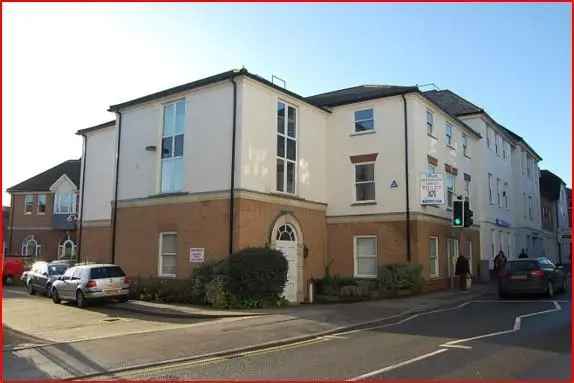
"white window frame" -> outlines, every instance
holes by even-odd
[[[33,213],[34,207],[34,195],[32,194],[26,194],[24,197],[24,214],[26,215],[30,215]],[[30,209],[28,209],[28,206],[30,206]],[[31,199],[31,201],[27,201],[30,199]]]
[[[530,194],[530,196],[528,196],[528,216],[530,220],[533,220],[534,218],[533,209],[534,211],[533,202],[533,198]]]
[[[430,174],[436,174],[437,172],[438,166],[433,164],[429,162],[428,163],[427,172]]]
[[[508,209],[510,208],[509,199],[509,184],[508,182],[504,182],[503,187],[504,206],[507,210]]]
[[[446,122],[445,127],[445,133],[446,145],[449,147],[454,148],[454,126],[451,122]]]
[[[354,203],[358,204],[367,203],[371,203],[376,202],[377,195],[376,190],[376,161],[369,161],[367,162],[363,162],[353,163],[353,175],[354,197]],[[375,190],[375,199],[371,200],[358,200],[357,197],[357,187],[356,189],[357,184],[365,184],[368,183],[373,183]],[[373,165],[373,181],[363,181],[357,182],[356,171],[358,165]]]
[[[55,215],[62,214],[74,214],[76,213],[77,203],[77,194],[74,192],[66,192],[64,193],[56,193],[54,196],[54,213]],[[69,211],[63,211],[62,208],[62,197],[66,195],[72,195],[72,205]]]
[[[500,156],[500,140],[501,138],[499,134],[497,133],[495,133],[495,152],[497,156]]]
[[[297,195],[298,189],[298,172],[299,142],[299,108],[295,105],[278,98],[275,104],[274,114],[275,136],[275,183],[275,192],[290,195]],[[288,111],[289,107],[295,109],[295,137],[288,136]],[[280,103],[284,104],[285,108],[284,125],[284,130],[281,134],[278,129],[277,122],[278,104]],[[294,167],[294,183],[293,192],[287,191],[287,178],[288,174],[287,167],[288,163],[292,163]],[[277,184],[277,161],[282,160],[284,164],[283,173],[283,190],[280,190]],[[295,140],[295,160],[291,160],[287,158],[287,140]],[[280,135],[284,140],[284,157],[279,156],[277,150],[277,142]]]
[[[184,160],[185,154],[185,148],[187,124],[188,107],[186,98],[178,98],[180,99],[171,100],[162,104],[162,118],[161,122],[159,160],[160,164],[159,169],[159,193],[165,193],[165,194],[181,192],[185,187],[185,164]],[[166,162],[174,162],[176,161],[182,161],[181,188],[172,190],[163,190],[163,164]],[[174,124],[177,114],[177,110],[175,105],[183,101],[184,110],[183,132],[180,134],[174,134],[170,136],[165,135],[165,117],[166,110],[170,105],[174,105]],[[163,158],[163,139],[171,136],[172,140],[171,144],[173,157]],[[175,156],[175,137],[183,134],[183,152],[181,156]]]
[[[47,195],[45,194],[38,194],[37,197],[37,205],[36,203],[37,208],[36,211],[38,215],[44,215],[46,214],[47,206]],[[44,205],[44,210],[42,213],[40,210],[40,200],[43,199]]]
[[[359,135],[363,134],[372,133],[376,131],[375,124],[375,117],[374,108],[372,107],[368,107],[359,109],[353,111],[353,135]],[[373,128],[361,131],[357,131],[356,128],[356,123],[359,122],[363,122],[366,121],[372,121]],[[356,113],[359,112],[368,111],[370,110],[372,114],[372,118],[368,119],[356,119]]]
[[[41,244],[33,237],[31,238],[27,238],[22,241],[21,246],[21,256],[26,257],[37,257],[41,256]],[[34,253],[33,255],[27,254],[28,244],[32,240],[35,244]]]
[[[60,259],[64,259],[65,253],[65,249],[67,244],[71,244],[72,246],[72,252],[70,260],[71,259],[75,259],[77,246],[71,239],[67,239],[58,245],[58,258]]]
[[[177,243],[177,236],[178,236],[177,232],[162,232],[159,234],[159,238],[158,265],[158,276],[160,277],[171,278],[175,278],[177,275],[177,271],[176,274],[163,274],[162,272],[163,260],[163,256],[164,254],[162,250],[163,248],[163,236],[166,235],[175,235],[176,237],[176,245]],[[174,255],[176,258],[176,266],[177,264],[177,245],[175,254],[167,253],[165,254],[168,255]]]
[[[454,275],[456,264],[457,259],[460,254],[459,244],[459,240],[455,238],[447,238],[446,245],[447,254],[448,268],[448,274],[450,278]],[[451,249],[455,250],[454,251],[454,255],[450,253]]]
[[[471,196],[471,180],[468,180],[463,178],[464,182],[464,189],[466,196],[470,202]]]
[[[429,274],[430,278],[438,278],[440,277],[439,248],[439,237],[437,236],[429,236],[429,240],[428,245],[429,253],[428,257],[429,265]],[[435,269],[436,273],[432,274],[430,266],[430,262],[433,262],[433,258],[432,260],[430,250],[430,245],[433,240],[435,241],[435,256],[434,261]]]
[[[426,117],[427,133],[429,136],[434,137],[434,112],[429,109],[427,109],[426,112]]]
[[[525,219],[527,218],[527,214],[528,206],[527,197],[525,192],[523,192],[523,213],[524,211],[523,218]]]
[[[446,209],[450,211],[453,207],[454,203],[453,203],[456,198],[456,175],[452,173],[446,172],[446,190],[447,204]],[[449,177],[452,177],[452,190],[450,190],[449,181]],[[449,202],[448,194],[449,196],[449,192],[452,193],[452,197]]]
[[[469,142],[467,133],[466,135],[464,132],[462,135],[462,143],[463,155],[469,158],[470,158]]]
[[[353,237],[353,242],[354,264],[354,278],[367,278],[372,279],[378,277],[378,258],[377,254],[378,250],[378,241],[376,235],[361,235]],[[368,258],[370,259],[374,258],[376,262],[375,275],[363,275],[358,273],[358,264],[357,243],[357,239],[374,239],[375,245],[375,254],[365,255],[361,256],[361,258]]]
[[[492,149],[492,136],[494,132],[492,128],[489,126],[486,127],[487,131],[486,138],[487,148]]]
[[[493,179],[493,175],[490,173],[488,173],[489,194],[489,204],[492,205],[494,204],[494,200]]]
[[[497,204],[497,205],[500,209],[501,205],[502,207],[501,202],[501,194],[500,190],[501,180],[499,177],[497,177],[496,182]]]

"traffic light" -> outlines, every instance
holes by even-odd
[[[463,201],[461,200],[454,200],[453,203],[453,207],[452,226],[455,227],[464,227],[464,210]]]
[[[463,219],[464,227],[469,227],[473,225],[473,212],[470,208],[470,204],[468,200],[464,200],[464,208]]]

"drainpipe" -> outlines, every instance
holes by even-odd
[[[80,217],[78,239],[78,260],[82,261],[81,257],[82,241],[83,219],[84,205],[85,183],[86,173],[87,151],[87,137],[84,133],[82,135],[84,143],[83,163],[82,176],[82,182],[80,191],[81,195],[80,204],[81,204],[80,211]]]
[[[235,166],[236,144],[236,130],[237,100],[237,83],[235,82],[235,78],[237,74],[231,75],[231,81],[233,85],[233,112],[232,135],[231,161],[230,178],[230,207],[229,230],[229,254],[231,255],[233,252],[234,230],[234,216],[235,178]]]
[[[403,103],[404,111],[404,132],[405,154],[405,189],[406,211],[406,250],[407,260],[410,264],[411,260],[411,243],[410,236],[411,238],[410,223],[410,206],[409,183],[409,173],[408,150],[408,130],[407,107],[407,101],[404,94],[402,94]]]
[[[112,252],[111,263],[114,264],[115,263],[116,249],[116,238],[117,210],[118,191],[119,183],[119,170],[120,158],[121,128],[122,116],[120,111],[116,111],[118,127],[117,146],[116,158],[115,181],[114,201],[113,218],[112,241]]]

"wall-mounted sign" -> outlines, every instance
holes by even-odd
[[[420,187],[421,199],[420,201],[421,205],[443,205],[445,202],[444,183],[442,174],[438,173],[428,174],[430,173],[425,173],[421,175]]]
[[[204,248],[190,248],[189,261],[191,263],[203,263],[205,260],[205,253]]]
[[[396,180],[393,180],[390,185],[390,188],[397,188],[398,186],[398,184]]]

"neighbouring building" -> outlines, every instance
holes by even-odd
[[[80,187],[80,160],[68,160],[20,183],[6,190],[11,196],[11,211],[8,228],[7,254],[12,256],[33,257],[49,260],[60,258],[75,258],[77,249],[76,227],[78,198]]]
[[[547,170],[541,170],[540,175],[541,215],[542,225],[545,235],[543,255],[548,257],[557,263],[570,263],[571,243],[570,222],[568,214],[568,204],[567,189],[565,184],[560,177]]]
[[[3,253],[1,254],[5,255],[8,254],[7,251],[8,225],[9,227],[10,207],[8,206],[3,206],[2,210],[3,214],[3,245],[2,249]]]
[[[170,277],[188,277],[195,266],[190,257],[193,248],[204,252],[206,261],[218,260],[243,247],[268,245],[282,250],[289,262],[288,283],[284,294],[290,301],[304,301],[308,294],[308,281],[323,276],[328,268],[332,274],[375,279],[381,265],[412,262],[422,265],[428,288],[448,287],[459,252],[470,255],[476,268],[480,252],[479,225],[461,231],[450,226],[452,200],[458,197],[470,199],[472,206],[479,206],[474,170],[481,134],[413,87],[387,86],[360,86],[305,98],[244,70],[230,71],[116,105],[108,109],[116,114],[116,121],[77,132],[84,136],[84,192],[81,216],[82,260],[108,260],[122,265],[130,275]],[[442,173],[446,181],[445,206],[421,205],[419,179],[430,173]]]
[[[480,133],[481,137],[475,151],[477,160],[472,163],[476,181],[472,183],[478,192],[478,205],[475,211],[476,221],[480,224],[481,259],[489,262],[489,267],[492,268],[494,257],[502,250],[508,258],[516,258],[523,248],[531,255],[538,254],[542,248],[542,235],[540,217],[538,213],[540,200],[537,163],[541,160],[540,156],[519,136],[497,122],[482,108],[449,90],[434,90],[423,93],[435,102]]]

